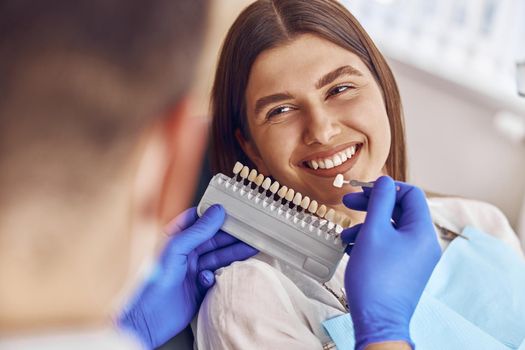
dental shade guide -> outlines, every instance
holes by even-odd
[[[340,235],[344,227],[350,227],[350,218],[308,197],[262,175],[238,162],[233,167],[234,176],[231,178],[223,174],[214,175],[196,209],[200,217],[211,204],[219,203],[224,207],[226,214],[225,222],[221,229],[261,251],[304,273],[322,283],[328,281],[333,275],[344,253],[345,247],[341,240]]]

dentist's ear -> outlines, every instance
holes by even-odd
[[[182,100],[169,112],[165,119],[164,125],[167,148],[168,161],[162,188],[160,208],[160,216],[162,223],[166,224],[191,204],[200,175],[200,171],[207,142],[209,119],[205,117],[191,115],[193,101],[187,97]]]
[[[271,175],[266,166],[265,163],[261,157],[259,152],[253,142],[244,138],[240,129],[235,129],[235,136],[240,146],[243,151],[248,157],[256,166],[258,172],[266,176]]]
[[[190,99],[185,98],[157,119],[143,131],[133,156],[134,172],[132,176],[133,185],[130,197],[130,228],[126,230],[130,238],[120,244],[121,250],[128,249],[128,266],[129,276],[119,284],[124,285],[112,305],[115,309],[120,311],[131,294],[144,280],[153,265],[154,258],[164,246],[166,237],[160,233],[163,227],[191,204],[199,176],[203,152],[206,145],[208,123],[206,119],[193,116]]]

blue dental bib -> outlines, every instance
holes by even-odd
[[[497,239],[472,227],[466,227],[462,233],[467,239],[457,238],[453,240],[440,259],[423,293],[410,323],[411,336],[418,349],[429,350],[463,350],[468,349],[507,350],[512,349],[525,350],[525,261],[509,246]],[[339,350],[354,349],[355,342],[352,321],[349,313],[324,321],[323,325]]]

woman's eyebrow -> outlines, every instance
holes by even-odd
[[[338,78],[343,75],[358,76],[363,76],[363,74],[357,69],[349,65],[345,65],[347,66],[342,66],[328,73],[321,77],[315,85],[316,89],[319,89],[331,83]]]
[[[286,92],[284,93],[278,93],[266,96],[258,99],[255,104],[254,114],[256,115],[263,109],[267,106],[267,105],[286,100],[293,99],[292,95]]]
[[[363,74],[357,69],[349,65],[345,65],[338,68],[328,73],[321,77],[315,85],[316,89],[319,89],[326,85],[331,83],[339,77],[344,75],[357,76],[363,76]],[[290,99],[294,99],[292,95],[286,92],[282,93],[278,93],[259,98],[255,104],[254,114],[256,115],[268,105]]]

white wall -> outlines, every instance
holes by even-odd
[[[518,231],[521,210],[525,196],[525,145],[515,145],[495,130],[493,123],[493,117],[495,113],[504,108],[494,101],[488,100],[452,83],[437,78],[393,59],[389,60],[399,85],[404,105],[409,156],[410,180],[430,191],[479,199],[496,205],[506,214],[514,228]]]

